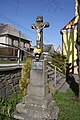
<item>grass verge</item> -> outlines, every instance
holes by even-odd
[[[54,95],[53,96],[54,100],[59,108],[59,111],[58,120],[80,120],[80,102],[72,98],[74,98],[74,94],[70,89],[65,93],[57,93]]]
[[[15,60],[14,61],[8,60],[0,60],[0,64],[10,64],[13,63],[11,64],[16,63],[19,61]],[[19,62],[21,63],[25,63],[25,60],[21,61]]]
[[[15,108],[17,103],[19,103],[21,101],[23,94],[22,96],[21,92],[14,92],[16,93],[12,93],[7,99],[0,98],[0,120],[13,120],[15,119],[11,117],[13,116],[11,115]]]

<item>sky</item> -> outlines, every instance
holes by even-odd
[[[15,28],[21,31],[28,39],[32,41],[32,46],[36,44],[36,31],[32,29],[31,30],[31,25],[36,23],[36,20],[37,16],[43,16],[43,21],[45,22],[49,22],[50,26],[49,28],[45,28],[43,31],[43,40],[44,44],[53,44],[55,49],[60,45],[61,47],[62,45],[62,38],[60,32],[60,31],[75,15],[75,0],[54,0],[55,2],[56,3],[52,3],[53,0],[0,0],[0,23],[4,23],[4,24],[8,23],[12,24]]]

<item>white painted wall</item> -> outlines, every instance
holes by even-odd
[[[6,43],[6,38],[7,37],[4,36],[0,37],[0,43],[1,43],[7,44]],[[1,45],[1,44],[0,45],[1,46],[3,46],[2,47],[6,45]]]

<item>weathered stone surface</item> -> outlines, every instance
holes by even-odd
[[[49,89],[47,84],[43,86],[41,85],[42,86],[38,85],[34,86],[33,85],[29,85],[28,90],[28,94],[32,96],[44,97],[45,96],[49,93]]]
[[[0,83],[0,90],[4,87],[6,86],[2,83]]]
[[[6,88],[6,93],[12,89],[12,85],[7,85]]]
[[[13,87],[15,91],[19,91],[20,89],[19,84],[17,84]]]
[[[9,80],[10,78],[10,74],[8,74],[4,76],[5,81]]]
[[[6,69],[5,69],[1,71],[0,69],[0,97],[6,97],[12,93],[14,91],[20,90],[19,87],[19,81],[21,77],[21,68],[17,67],[16,69],[16,66],[14,70],[14,68]]]
[[[6,96],[5,92],[6,94],[6,88],[5,87],[1,89],[0,92],[0,99],[1,97],[5,98]]]
[[[47,75],[46,70],[44,74],[43,71],[37,70],[31,70],[30,78],[31,84],[36,85],[45,85],[47,83],[46,78],[47,80]],[[44,79],[44,80],[43,81],[43,79]]]
[[[21,72],[17,72],[19,73],[15,74],[15,76],[20,77],[21,76]]]
[[[23,99],[21,103],[20,103],[16,106],[16,110],[14,114],[13,113],[14,118],[18,118],[19,120],[23,120],[21,119],[26,120],[53,120],[57,118],[59,110],[58,107],[57,108],[54,104],[54,101],[52,100],[52,96],[49,92],[49,90],[47,82],[46,65],[46,61],[42,60],[43,62],[43,70],[33,70],[32,68],[30,76],[31,80],[30,81],[30,85],[28,87],[28,95],[26,95]]]
[[[15,77],[13,82],[14,86],[17,84],[19,84],[20,77]]]
[[[15,115],[18,115],[19,117],[16,117],[18,118],[21,116],[25,116],[23,117],[24,119],[22,120],[44,120],[57,119],[58,114],[59,110],[57,106],[54,106],[54,101],[52,101],[52,98],[50,94],[49,95],[42,99],[39,97],[32,97],[27,95],[24,99],[22,103],[19,103],[16,107],[16,113],[14,115],[14,119],[15,117],[16,119]]]
[[[7,97],[7,96],[11,95],[13,91],[11,88],[8,92],[6,92],[5,96],[6,94],[6,99]]]
[[[48,105],[49,107],[50,102],[51,104],[52,99],[52,95],[50,94],[46,95],[48,96],[42,98],[37,96],[32,96],[28,95],[23,98],[23,103],[25,103],[30,106],[35,106],[42,107],[45,108],[43,107],[44,105],[46,109]]]

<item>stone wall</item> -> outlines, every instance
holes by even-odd
[[[21,77],[21,72],[22,68],[20,67],[16,67],[12,68],[4,68],[0,69],[0,97],[4,98],[8,96],[13,92],[20,90],[19,87],[19,81]]]

